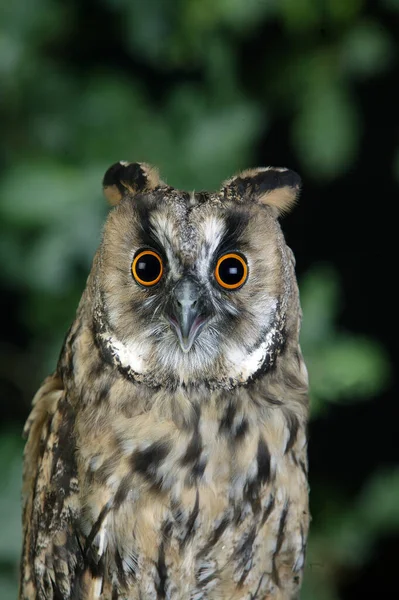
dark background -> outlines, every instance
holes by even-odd
[[[397,390],[393,369],[397,355],[395,307],[397,303],[394,259],[399,168],[398,1],[326,0],[175,0],[35,1],[16,0],[0,8],[0,231],[2,326],[0,462],[0,598],[15,599],[20,537],[21,432],[32,397],[42,378],[53,370],[64,333],[73,318],[107,210],[101,195],[101,178],[107,167],[118,159],[143,160],[157,165],[169,184],[192,189],[216,189],[223,180],[244,167],[270,165],[291,167],[303,175],[303,190],[298,206],[281,224],[295,253],[304,314],[302,344],[310,375],[312,410],[309,447],[312,523],[303,595],[304,600],[342,600],[395,597],[399,546],[399,460]]]

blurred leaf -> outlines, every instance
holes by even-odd
[[[321,81],[303,96],[301,109],[294,120],[292,134],[294,147],[299,158],[309,175],[315,179],[331,179],[340,175],[349,169],[356,155],[359,136],[359,124],[356,110],[350,97],[342,87],[330,81]]]
[[[0,8],[0,32],[3,28],[11,34],[13,38],[25,42],[34,40],[43,44],[44,39],[51,37],[57,33],[57,28],[66,22],[62,22],[62,18],[65,14],[61,5],[51,0],[36,0],[34,4],[28,4],[23,0],[13,0],[13,3],[1,3]]]
[[[253,26],[262,18],[275,13],[278,5],[276,0],[261,1],[257,0],[189,0],[177,0],[173,2],[165,2],[161,0],[150,0],[145,3],[135,0],[129,2],[122,0],[105,0],[112,9],[123,14],[121,25],[125,39],[131,54],[140,53],[146,60],[166,69],[176,66],[199,66],[203,60],[207,60],[210,45],[219,37],[225,26],[236,32],[244,31]]]
[[[329,266],[314,267],[300,282],[301,300],[303,315],[301,331],[301,344],[309,374],[311,398],[311,414],[314,418],[327,407],[326,403],[349,401],[364,400],[372,396],[385,386],[390,376],[389,361],[383,348],[374,341],[338,331],[335,322],[340,307],[339,281],[336,272]]]
[[[317,353],[308,355],[308,367],[311,381],[312,393],[330,402],[340,402],[346,399],[353,400],[366,399],[372,396],[387,383],[389,370],[387,358],[379,345],[369,340],[340,335],[335,337],[329,344],[322,345]]]
[[[318,0],[282,0],[279,5],[283,17],[284,23],[289,31],[298,32],[306,32],[317,29],[322,26],[332,27],[334,24],[341,26],[348,22],[352,21],[358,14],[362,8],[363,0],[328,0],[321,2]]]
[[[224,22],[232,27],[236,30],[246,29],[252,26],[256,26],[262,19],[272,17],[278,10],[279,3],[278,0],[269,0],[265,1],[253,0],[218,0],[219,10]],[[192,0],[193,5],[196,0]]]
[[[314,268],[303,276],[300,282],[300,291],[301,303],[304,316],[301,328],[301,344],[305,352],[315,344],[324,342],[332,333],[336,316],[339,309],[339,283],[337,274],[331,266],[323,265]]]
[[[328,11],[329,17],[341,25],[348,21],[354,20],[359,13],[363,7],[364,0],[327,0]]]
[[[51,163],[37,164],[22,164],[9,172],[0,189],[3,199],[0,209],[3,219],[10,224],[17,225],[22,232],[24,228],[35,232],[31,238],[28,252],[23,252],[26,245],[22,237],[20,243],[15,239],[8,239],[8,243],[0,242],[0,251],[7,276],[22,285],[28,285],[35,289],[60,290],[71,284],[74,261],[83,264],[88,268],[99,241],[103,218],[106,209],[105,202],[100,196],[99,183],[105,168],[99,167],[80,171]],[[13,254],[9,255],[12,247]]]
[[[313,28],[319,21],[321,9],[321,5],[313,0],[281,0],[280,7],[284,22],[287,27],[292,30],[305,30]]]
[[[159,60],[167,65],[171,37],[178,23],[180,2],[165,2],[161,0],[149,0],[143,3],[138,0],[108,0],[109,6],[118,11],[123,17],[121,21],[125,40],[132,55],[137,51],[143,56],[152,61]]]
[[[21,505],[20,500],[22,476],[22,457],[23,443],[20,435],[13,433],[9,433],[2,430],[0,437],[0,470],[2,478],[2,486],[0,498],[0,561],[7,562],[17,562],[20,556],[22,540],[21,535]]]
[[[370,479],[359,494],[351,503],[342,501],[333,508],[327,506],[323,517],[313,523],[308,547],[303,590],[301,596],[306,600],[320,599],[338,600],[337,583],[341,571],[347,572],[351,568],[364,564],[368,560],[378,541],[379,536],[399,530],[399,504],[397,500],[399,492],[399,478],[397,470],[393,469],[371,475]]]
[[[397,501],[399,490],[399,472],[395,470],[387,470],[384,472],[373,474],[359,495],[351,504],[341,507],[340,511],[328,515],[313,531],[309,547],[309,568],[317,557],[329,565],[330,572],[334,570],[334,565],[341,564],[348,566],[362,564],[367,560],[378,537],[388,532],[399,531],[399,505]]]
[[[12,35],[5,31],[0,31],[0,74],[2,78],[14,72],[22,58],[22,50],[21,46],[18,42]]]
[[[78,209],[88,204],[93,205],[93,191],[98,190],[103,169],[95,169],[91,172],[73,168],[47,161],[42,163],[23,163],[8,171],[7,175],[3,178],[1,187],[2,201],[0,207],[2,216],[8,221],[16,224],[20,227],[31,227],[36,225],[49,226],[56,222],[67,225]],[[75,225],[79,220],[75,219]]]
[[[16,574],[13,578],[12,575],[8,576],[0,574],[0,584],[1,600],[16,600],[18,593],[18,580]]]
[[[303,585],[301,592],[301,600],[340,600],[338,593],[330,583],[325,581],[323,576],[318,573],[322,567],[318,565],[310,565],[305,571]]]
[[[361,77],[369,77],[384,70],[390,65],[393,58],[394,50],[392,42],[387,31],[378,23],[371,21],[363,21],[348,31],[346,36],[343,41],[341,49],[341,60],[343,69],[350,75],[355,75]]]
[[[262,118],[260,113],[254,106],[242,104],[228,107],[218,111],[209,111],[207,115],[193,124],[182,145],[182,156],[186,157],[187,175],[184,179],[180,178],[184,187],[191,181],[190,187],[201,189],[208,187],[212,189],[219,187],[222,181],[235,171],[245,166],[245,156],[249,154],[249,147],[262,123]]]
[[[399,531],[399,469],[393,470],[384,469],[384,470],[374,475],[367,484],[360,496],[357,508],[358,513],[374,536],[379,535],[386,532]]]

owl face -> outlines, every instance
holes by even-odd
[[[131,185],[109,217],[105,228],[98,269],[98,300],[97,313],[101,315],[102,331],[122,367],[131,371],[133,376],[154,384],[168,383],[193,384],[206,381],[211,385],[233,386],[247,381],[261,370],[272,351],[283,344],[284,317],[292,278],[288,276],[290,256],[277,221],[275,206],[256,202],[245,202],[245,193],[238,191],[235,178],[219,194],[185,193],[160,184],[138,191]]]

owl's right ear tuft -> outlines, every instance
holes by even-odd
[[[273,167],[262,167],[255,169],[248,169],[224,183],[223,190],[226,197],[234,201],[243,202],[248,200],[260,204],[271,207],[275,214],[279,216],[289,212],[295,203],[301,188],[301,178],[297,173],[287,168]]]
[[[162,185],[157,169],[145,163],[130,163],[121,161],[112,165],[106,172],[103,179],[103,186],[104,194],[109,203],[113,206],[119,204],[123,197],[128,196],[133,196],[139,193],[148,192]]]

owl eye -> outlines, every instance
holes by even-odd
[[[163,265],[161,257],[155,252],[151,250],[144,250],[139,252],[132,262],[132,273],[135,280],[140,284],[147,287],[155,285],[161,279],[163,272]]]
[[[245,283],[248,275],[248,267],[244,258],[238,254],[234,253],[228,253],[218,259],[214,272],[217,283],[222,287],[230,290],[237,289]]]

